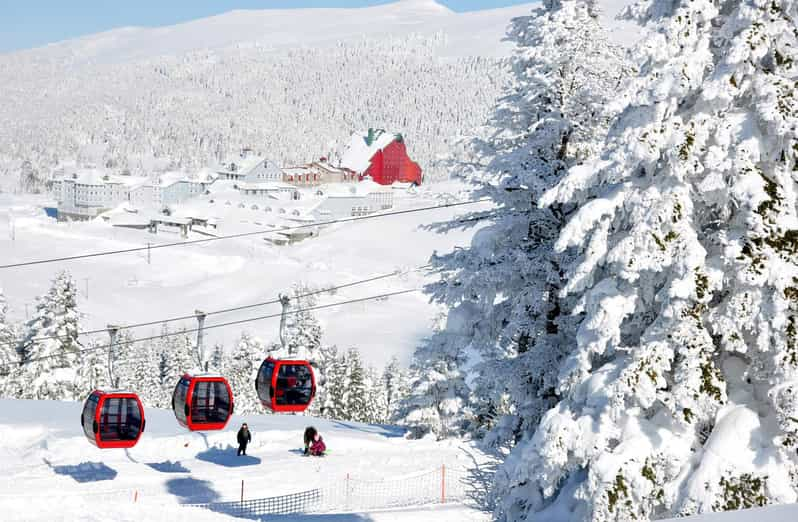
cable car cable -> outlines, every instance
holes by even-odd
[[[15,363],[0,365],[0,367],[7,368],[14,366],[23,366],[33,362],[71,355],[76,355],[101,350],[105,350],[115,347],[134,344],[140,342],[155,340],[197,332],[200,328],[193,328],[172,332],[168,332],[158,335],[121,341],[113,346],[109,344],[96,346],[70,352],[63,351],[53,354],[29,359]],[[419,288],[412,288],[388,293],[350,300],[288,311],[287,314],[294,315],[300,313],[320,310],[350,304],[401,295],[419,291]],[[268,319],[281,317],[283,312],[211,325],[204,326],[204,330],[220,328]]]
[[[294,296],[296,299],[329,292],[390,277],[402,275],[432,266],[428,264],[403,272],[394,272],[342,285],[326,288],[305,294]],[[184,320],[193,319],[197,316],[193,314],[119,326],[120,331],[147,326],[151,326]],[[279,299],[275,299],[258,303],[225,309],[210,311],[205,314],[209,316],[279,303]],[[10,347],[22,345],[24,343],[31,343],[49,340],[56,340],[65,341],[71,339],[61,336],[44,336],[26,340],[9,342],[4,344]],[[525,210],[498,214],[494,213],[476,217],[454,220],[461,223],[488,219],[500,215],[514,215],[530,212]],[[78,331],[75,337],[108,333],[106,328],[93,330]]]
[[[291,297],[295,299],[299,299],[335,291],[388,278],[401,276],[430,267],[430,263],[404,271],[396,271],[340,285],[323,288]],[[183,320],[194,319],[197,315],[191,315],[179,316],[150,321],[119,326],[118,331],[168,323]],[[244,310],[279,303],[280,299],[273,300],[206,312],[207,316]],[[25,344],[49,340],[69,341],[73,338],[61,336],[43,336],[25,340]],[[78,331],[75,335],[75,339],[83,335],[93,335],[108,332],[107,328],[94,330]],[[4,343],[10,347],[24,344],[19,341]]]

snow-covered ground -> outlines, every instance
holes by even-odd
[[[10,306],[10,320],[21,321],[33,310],[36,296],[45,293],[58,270],[68,268],[80,286],[79,309],[84,315],[83,329],[103,328],[108,323],[127,324],[192,314],[196,308],[211,311],[275,299],[280,292],[289,292],[292,284],[300,282],[331,286],[426,264],[432,251],[444,252],[468,244],[476,228],[441,234],[422,226],[451,219],[485,206],[473,205],[338,224],[322,229],[319,236],[290,246],[273,246],[259,236],[154,250],[148,265],[146,252],[93,258],[67,263],[41,265],[0,271],[0,282]],[[0,194],[0,257],[2,264],[100,251],[140,247],[152,243],[181,241],[177,234],[152,235],[145,231],[116,228],[102,221],[59,223],[43,214],[41,198]],[[324,342],[344,348],[360,347],[366,361],[380,366],[396,354],[406,363],[418,342],[429,334],[439,307],[429,304],[425,295],[420,292],[374,301],[339,307],[317,312],[325,331]],[[339,291],[336,295],[320,297],[319,305],[423,286],[435,276],[413,273]],[[209,342],[224,342],[228,348],[244,329],[268,342],[277,339],[277,319],[208,331]],[[453,182],[437,184],[415,196],[397,198],[395,210],[438,205],[465,187]],[[265,307],[209,317],[207,325],[280,312],[278,304]],[[160,326],[134,330],[134,337],[159,334]],[[220,233],[236,233],[243,224],[223,223]],[[195,327],[193,320],[171,325]],[[265,224],[269,216],[261,210],[258,214]],[[13,223],[15,240],[11,240],[10,219]]]
[[[228,517],[196,509],[190,513],[177,504],[239,500],[243,480],[245,499],[266,498],[343,484],[348,474],[352,481],[378,481],[439,469],[443,465],[450,469],[478,471],[488,460],[470,444],[429,440],[408,441],[400,428],[375,426],[290,415],[261,415],[232,418],[226,430],[219,432],[191,433],[178,426],[171,411],[147,409],[147,429],[136,447],[129,450],[99,450],[87,442],[78,423],[82,404],[69,402],[0,400],[0,511],[4,520],[151,520],[190,516],[192,520],[220,520]],[[413,519],[460,520],[487,520],[490,516],[469,506],[455,505],[369,513],[292,517],[287,520],[409,520]],[[322,459],[301,457],[302,431],[310,423],[319,429],[332,453]],[[246,456],[236,457],[235,442],[236,429],[246,420],[254,436]],[[485,486],[475,479],[469,486],[477,493]],[[437,496],[437,480],[429,483]]]
[[[219,432],[191,433],[178,426],[171,411],[147,409],[147,429],[136,447],[129,450],[99,450],[87,442],[78,423],[82,404],[69,402],[0,400],[0,510],[3,520],[159,520],[189,517],[194,521],[231,520],[235,518],[201,509],[183,507],[178,504],[232,501],[240,499],[243,480],[245,500],[272,497],[343,484],[346,478],[374,483],[437,469],[463,470],[463,489],[476,499],[486,493],[485,473],[490,467],[490,460],[469,443],[404,439],[402,429],[289,415],[234,416],[227,429]],[[421,521],[484,521],[492,518],[471,501],[359,512],[337,508],[331,512],[279,517],[286,522]],[[785,522],[798,519],[798,506],[793,505],[677,519],[698,522]],[[331,451],[322,459],[300,457],[303,428],[311,423],[320,430]],[[254,436],[246,457],[235,456],[235,432],[242,422],[247,422]],[[389,494],[378,488],[373,488],[373,498]],[[437,478],[429,483],[437,495]]]
[[[790,522],[798,520],[798,505],[790,504],[792,505],[778,505],[761,508],[740,510],[732,512],[713,513],[690,517],[686,517],[674,519],[669,519],[665,522],[772,522]]]

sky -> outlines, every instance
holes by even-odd
[[[395,0],[0,0],[0,53],[41,46],[50,43],[125,26],[165,26],[222,13],[235,9],[253,9],[319,7],[361,7],[390,3]],[[501,7],[529,2],[533,0],[436,0],[452,9],[459,12]]]

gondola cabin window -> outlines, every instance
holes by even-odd
[[[305,405],[309,404],[312,398],[312,382],[310,371],[306,366],[298,365],[282,365],[278,373],[277,382],[276,395],[275,400],[278,405]]]
[[[95,420],[97,406],[100,398],[95,394],[91,394],[85,402],[83,412],[81,418],[85,435],[90,439],[94,439],[97,428]]]
[[[186,423],[189,410],[186,400],[188,395],[188,391],[190,384],[190,380],[184,377],[180,379],[180,380],[176,388],[173,403],[174,412],[178,420],[182,423]],[[178,404],[186,405],[182,408],[178,408],[174,406]]]
[[[137,439],[141,426],[141,416],[136,400],[131,398],[107,398],[101,413],[102,417],[100,425],[101,427],[100,434],[102,441],[110,441],[133,440]]]
[[[256,388],[259,392],[260,398],[264,403],[270,403],[274,394],[274,388],[272,384],[272,377],[275,365],[272,360],[267,359],[262,365],[258,374]]]
[[[200,423],[211,423],[226,422],[229,414],[230,409],[226,387],[223,382],[215,381],[213,382],[196,382],[192,396],[192,421]]]

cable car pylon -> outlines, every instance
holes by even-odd
[[[107,328],[110,338],[108,354],[108,362],[109,384],[112,388],[116,388],[118,385],[118,379],[115,375],[114,368],[114,363],[116,343],[120,327],[117,325],[108,324]]]
[[[203,337],[204,323],[207,316],[206,312],[199,310],[195,310],[195,314],[198,324],[195,351],[198,367],[207,372],[208,370],[208,362],[205,356],[203,346]]]

